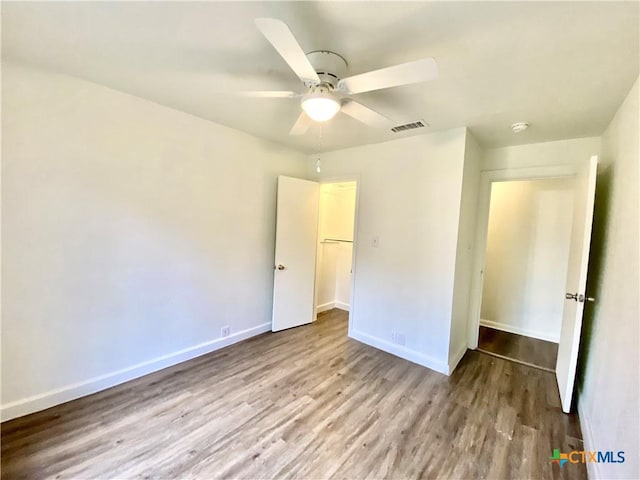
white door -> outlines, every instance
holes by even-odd
[[[569,413],[572,401],[584,307],[587,296],[585,291],[594,206],[597,166],[598,156],[593,156],[580,170],[576,176],[573,220],[566,287],[566,293],[556,367],[556,375],[563,411]]]
[[[278,176],[274,286],[272,331],[277,331],[313,322],[314,310],[314,295],[319,199],[319,184],[315,182],[283,176]]]

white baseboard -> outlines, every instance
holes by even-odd
[[[547,341],[557,343],[559,343],[559,337],[554,336],[549,334],[545,332],[536,331],[522,328],[510,325],[500,323],[484,319],[480,319],[480,325],[499,330],[511,333],[522,335]]]
[[[330,310],[336,308],[346,311],[350,311],[350,305],[347,303],[336,301],[334,302],[330,302],[322,304],[321,304],[316,307],[317,313],[319,313]]]
[[[349,311],[350,309],[350,305],[347,303],[336,301],[335,304],[335,308],[337,308],[345,311]]]
[[[577,405],[578,414],[583,438],[583,451],[594,451],[598,450],[595,444],[594,437],[590,421],[583,404],[581,391],[577,391],[578,398]],[[590,462],[586,462],[587,471],[587,475],[590,480],[594,480],[603,478],[599,471],[598,463]]]
[[[335,302],[330,302],[326,303],[319,305],[316,307],[317,313],[319,313],[330,310],[334,308],[335,308]]]
[[[5,404],[0,407],[0,420],[4,421],[46,409],[120,384],[197,357],[214,351],[254,336],[271,330],[271,322],[234,333],[227,337],[216,339],[165,355],[113,372],[26,398]]]
[[[455,369],[465,354],[467,350],[467,345],[465,341],[451,359],[450,359],[448,367],[448,374],[450,375]]]
[[[395,344],[385,340],[367,334],[356,330],[350,330],[349,337],[368,345],[399,357],[409,361],[436,371],[449,376],[449,365],[446,363],[410,349],[405,346]]]

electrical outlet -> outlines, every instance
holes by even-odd
[[[221,328],[221,337],[228,337],[230,334],[230,328],[229,326],[225,326]]]
[[[394,331],[391,335],[392,342],[396,344],[404,346],[406,342],[406,339],[404,334],[399,332]]]

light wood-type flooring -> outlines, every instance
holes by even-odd
[[[564,452],[583,449],[577,415],[563,415],[553,374],[469,350],[450,378],[347,338],[346,313],[335,310],[321,316],[314,324],[276,333],[268,333],[111,389],[2,424],[2,479],[72,478],[77,479],[137,478],[348,479],[371,478],[516,479],[587,478],[583,464],[553,465],[548,461],[554,447]]]
[[[555,370],[556,362],[558,351],[558,344],[551,342],[489,328],[484,326],[480,326],[478,348],[482,351],[499,355],[511,359],[540,367],[551,371]]]

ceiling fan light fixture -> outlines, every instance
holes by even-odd
[[[317,122],[321,122],[328,121],[336,115],[340,109],[340,104],[336,98],[328,92],[321,91],[308,94],[302,99],[302,108],[311,119]]]

